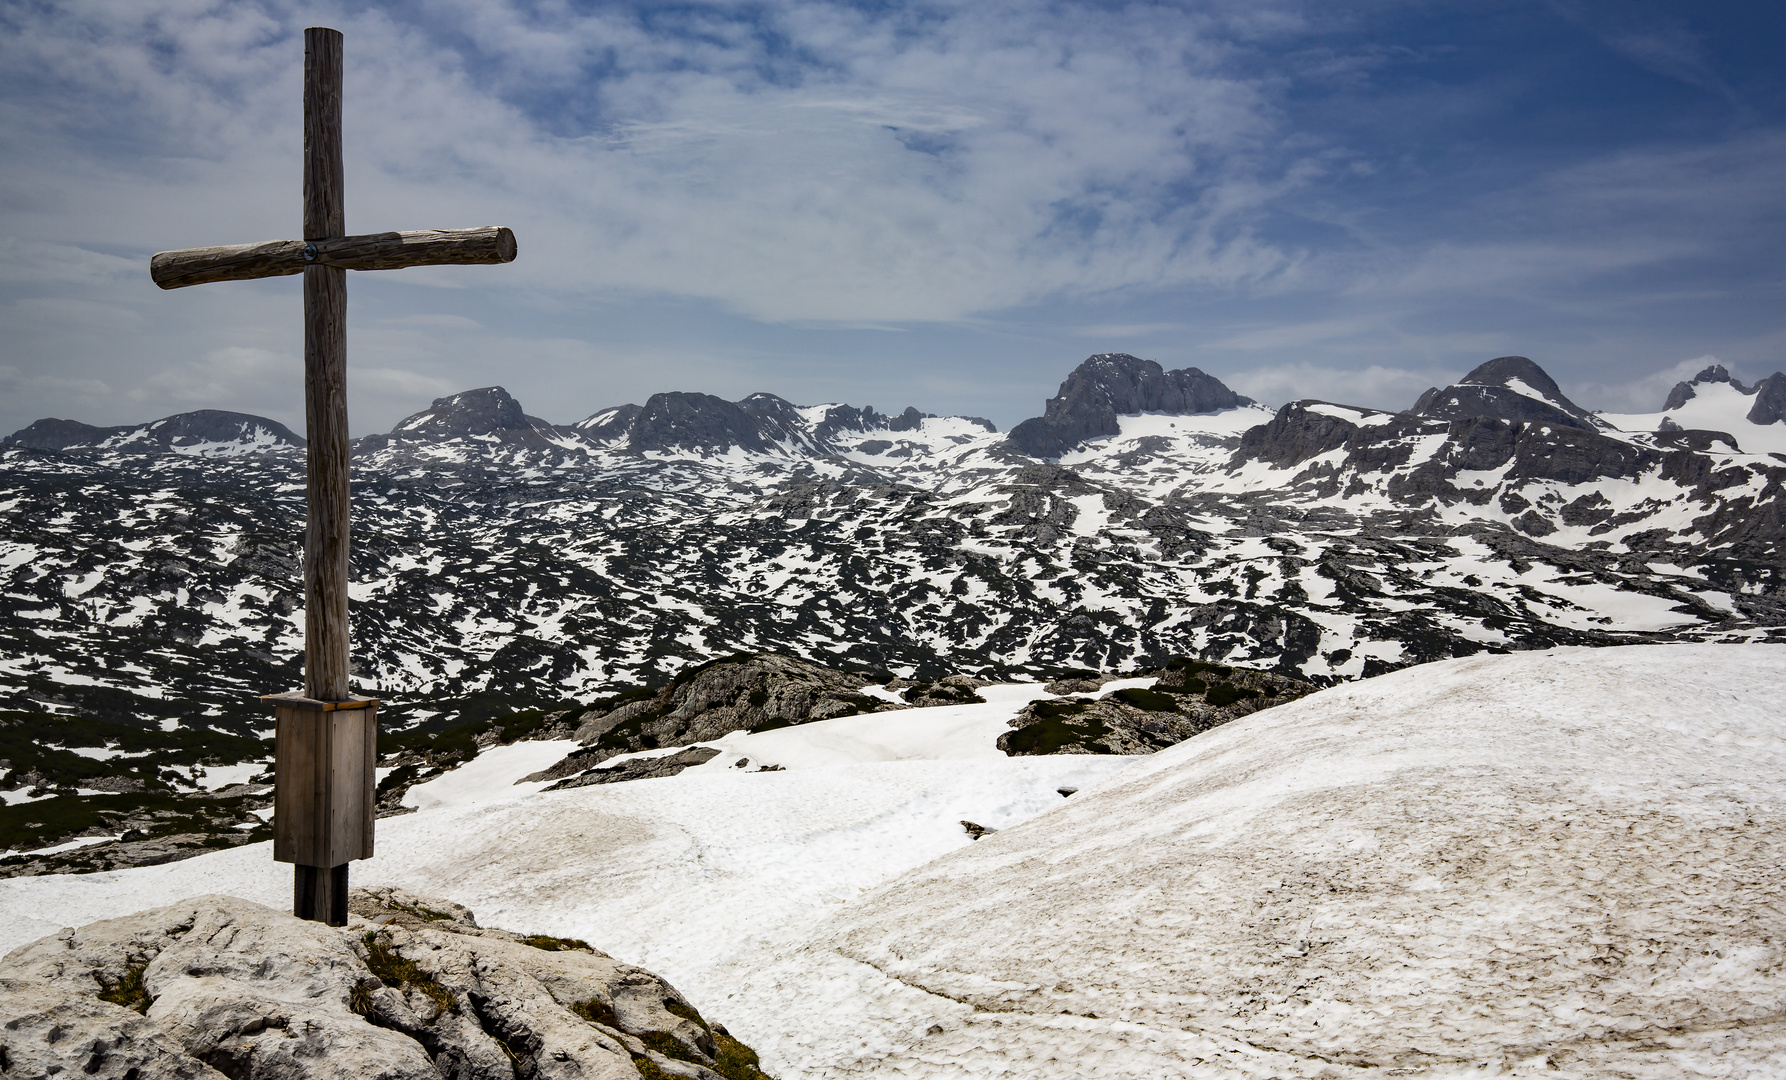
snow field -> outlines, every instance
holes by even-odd
[[[420,812],[379,822],[378,857],[354,867],[356,884],[390,884],[468,904],[485,924],[577,937],[658,972],[754,1047],[781,1080],[856,1077],[1480,1077],[1736,1077],[1786,1074],[1786,884],[1786,647],[1667,645],[1482,656],[1406,669],[1241,719],[1149,758],[1006,758],[988,745],[1036,685],[986,687],[987,703],[845,718],[718,741],[722,756],[676,777],[546,793],[512,781],[550,763],[571,744],[492,747],[458,772],[410,790]],[[103,874],[0,880],[0,950],[72,925],[214,891],[284,908],[291,876],[262,843],[172,864]],[[783,764],[785,772],[732,768],[739,757]],[[961,818],[1001,830],[973,843]]]
[[[1743,394],[1727,383],[1709,382],[1694,385],[1694,396],[1677,409],[1645,414],[1602,414],[1601,418],[1626,433],[1646,433],[1656,431],[1664,418],[1686,429],[1721,431],[1734,437],[1746,455],[1786,453],[1786,424],[1759,425],[1748,421],[1747,416],[1755,405],[1756,397]]]
[[[1141,761],[1130,757],[1007,758],[992,745],[1018,707],[1043,693],[1036,683],[983,687],[988,704],[916,709],[831,720],[741,737],[717,745],[743,748],[676,777],[543,793],[546,783],[515,783],[578,748],[574,741],[527,742],[489,748],[467,764],[405,793],[419,812],[379,822],[376,858],[354,864],[355,884],[391,884],[471,905],[484,924],[583,938],[630,962],[654,969],[677,985],[706,986],[702,973],[717,964],[740,964],[769,944],[796,941],[818,917],[912,866],[973,842],[959,823],[964,819],[1001,830],[1065,804],[1059,787],[1086,788]],[[50,932],[207,892],[223,892],[284,909],[290,905],[290,868],[273,862],[265,842],[170,864],[105,873],[0,880],[0,952]],[[740,755],[766,764],[771,747],[787,771],[759,773],[730,768]],[[729,1023],[726,990],[714,986],[700,1002],[711,1017]]]
[[[738,989],[742,1028],[788,1076],[1279,1077],[1520,1075],[1653,1077],[1786,1075],[1786,887],[1779,874],[1786,845],[1786,647],[1675,645],[1484,656],[1403,670],[1244,718],[1155,755],[1048,815],[926,864],[839,911],[798,949],[717,981]]]

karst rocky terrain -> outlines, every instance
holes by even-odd
[[[1003,435],[982,419],[839,405],[798,406],[766,393],[731,402],[700,393],[666,393],[560,425],[530,415],[499,386],[458,393],[355,445],[353,611],[357,689],[379,698],[393,766],[420,775],[443,729],[527,738],[573,719],[590,752],[562,782],[599,773],[603,755],[700,741],[715,710],[664,696],[678,677],[724,656],[773,654],[818,670],[786,722],[923,703],[899,696],[922,685],[938,704],[984,680],[1158,673],[1147,701],[1037,703],[1005,749],[1018,754],[1078,747],[1137,753],[1176,741],[1273,695],[1475,652],[1646,641],[1785,641],[1786,373],[1746,387],[1715,366],[1677,387],[1656,415],[1617,418],[1583,410],[1528,358],[1495,358],[1398,413],[1306,400],[1266,409],[1195,369],[1172,371],[1127,354],[1098,354],[1074,369],[1041,414]],[[269,719],[257,696],[300,684],[303,440],[272,420],[209,410],[116,429],[43,419],[0,447],[0,736],[5,847],[19,852],[96,826],[95,808],[155,825],[113,844],[260,838]],[[723,720],[737,731],[775,720],[748,692]],[[1212,705],[1216,683],[1260,695]],[[1242,673],[1209,681],[1187,666],[1201,663]]]
[[[0,963],[1,1073],[23,1076],[88,1076],[112,1080],[273,1080],[303,1076],[366,1080],[511,1080],[515,1077],[558,1078],[757,1080],[764,1077],[754,1052],[702,1016],[684,996],[650,971],[620,962],[580,940],[483,928],[463,906],[390,888],[354,890],[347,927],[328,927],[229,896],[207,896],[67,930],[12,951]]]

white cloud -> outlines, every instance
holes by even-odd
[[[74,89],[45,122],[64,142],[60,165],[88,179],[24,169],[47,190],[73,179],[72,197],[135,210],[126,243],[172,246],[287,236],[296,215],[298,26],[327,17],[346,32],[350,230],[510,223],[523,254],[505,282],[564,292],[637,292],[703,298],[758,319],[854,322],[948,321],[1069,291],[1253,280],[1281,271],[1294,258],[1252,235],[1260,207],[1319,172],[1270,149],[1276,118],[1261,85],[1226,70],[1230,46],[1209,17],[1165,8],[1135,13],[1013,4],[945,5],[875,16],[819,2],[768,5],[758,27],[741,11],[718,6],[683,14],[700,34],[650,33],[623,12],[578,13],[512,4],[436,5],[426,25],[400,23],[387,14],[275,3],[197,6],[185,0],[81,6],[18,17],[20,37],[0,58]],[[85,112],[119,95],[130,103],[133,157],[70,135],[96,120]],[[410,275],[420,282],[466,283],[464,270]],[[442,47],[461,32],[484,52]]]
[[[1633,376],[1611,383],[1601,381],[1585,382],[1569,386],[1566,390],[1574,400],[1588,408],[1613,413],[1651,413],[1660,411],[1669,393],[1677,383],[1691,380],[1707,367],[1723,363],[1715,355],[1703,355],[1682,360],[1647,374]],[[1740,380],[1743,373],[1733,370],[1732,375]]]
[[[342,0],[74,0],[0,7],[0,257],[6,363],[81,383],[83,391],[38,389],[0,410],[62,409],[99,423],[206,404],[301,420],[300,329],[292,283],[157,292],[147,281],[145,255],[164,248],[295,236],[298,216],[301,28],[321,22],[347,33],[347,223],[357,230],[507,224],[518,232],[521,258],[511,266],[425,268],[351,278],[353,414],[375,431],[450,391],[501,380],[554,420],[671,387],[734,395],[761,389],[812,399],[859,396],[995,415],[1066,372],[1064,339],[1206,368],[1265,401],[1315,395],[1393,408],[1500,352],[1531,354],[1567,383],[1709,351],[1757,364],[1777,354],[1777,325],[1755,315],[1762,292],[1777,301],[1779,131],[1740,117],[1719,131],[1612,140],[1574,152],[1550,144],[1476,168],[1425,175],[1431,133],[1524,151],[1523,136],[1495,130],[1516,91],[1497,78],[1374,97],[1383,82],[1438,70],[1443,46],[1377,38],[1329,6],[1235,0],[1123,5],[947,0],[868,6],[805,0],[641,6],[454,0],[373,6]],[[1596,30],[1614,48],[1690,75],[1707,55],[1697,42],[1635,23]],[[253,377],[211,359],[232,346],[292,357]],[[1310,105],[1347,108],[1348,124],[1322,124]]]

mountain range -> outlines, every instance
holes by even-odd
[[[1786,373],[1744,387],[1716,365],[1676,387],[1657,414],[1609,415],[1581,409],[1529,358],[1497,357],[1397,413],[1306,399],[1266,409],[1195,368],[1172,371],[1127,354],[1096,354],[1072,371],[1040,415],[1001,435],[985,419],[832,404],[800,406],[765,392],[735,402],[700,393],[664,393],[560,425],[531,416],[500,386],[460,392],[354,444],[354,658],[358,687],[390,701],[392,722],[440,724],[502,707],[585,701],[732,652],[784,652],[843,669],[925,678],[1130,670],[1182,655],[1264,668],[1323,684],[1472,652],[1663,640],[1784,641],[1782,484],[1786,482]],[[268,419],[207,410],[113,429],[41,419],[0,444],[0,703],[168,728],[209,726],[246,735],[268,726],[255,696],[299,683],[303,439]]]

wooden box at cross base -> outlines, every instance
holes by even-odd
[[[376,700],[360,699],[327,703],[292,693],[263,697],[275,710],[274,860],[327,869],[373,856],[374,850],[376,732]]]

